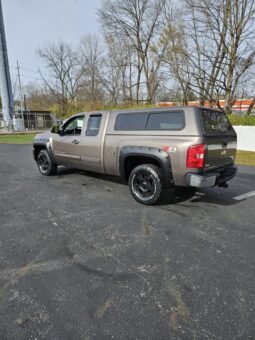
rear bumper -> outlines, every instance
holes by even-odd
[[[187,182],[188,186],[201,188],[206,187],[220,186],[228,181],[233,178],[236,174],[237,170],[237,166],[233,165],[231,165],[226,167],[215,170],[212,172],[207,173],[203,174],[193,174],[191,173],[187,174]]]

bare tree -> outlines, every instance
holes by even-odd
[[[102,82],[106,90],[110,94],[110,103],[116,104],[118,100],[125,103],[129,103],[133,101],[136,95],[136,90],[137,86],[136,77],[137,66],[136,59],[136,52],[132,46],[127,38],[105,34],[105,38],[107,54],[105,55],[104,62],[104,71],[102,75]]]
[[[77,53],[75,52],[69,44],[61,42],[55,44],[51,44],[39,49],[38,53],[45,65],[48,72],[46,75],[41,72],[40,73],[44,83],[49,92],[57,98],[59,103],[61,103],[62,107],[62,112],[65,113],[67,105],[69,101],[73,102],[77,96],[79,90],[81,86],[81,81],[84,71],[83,67],[80,65]]]
[[[101,82],[108,96],[108,99],[111,104],[116,105],[121,98],[121,90],[126,91],[122,87],[122,83],[123,73],[125,73],[125,58],[122,46],[114,37],[109,35],[105,35],[105,43],[107,51],[103,59],[103,69],[101,75]]]
[[[49,109],[53,105],[54,105],[56,101],[56,97],[53,95],[49,94],[49,92],[42,86],[37,83],[31,82],[25,86],[26,105],[28,110],[41,110],[42,108]]]
[[[242,98],[246,98],[251,100],[250,104],[246,112],[246,115],[249,116],[252,112],[255,105],[255,62],[254,64],[246,75],[242,79],[241,83],[238,87],[239,94],[240,93],[241,93],[240,97]]]
[[[163,33],[162,38],[162,42],[164,45],[166,40],[168,43],[164,58],[164,63],[168,66],[168,70],[170,74],[171,79],[178,83],[178,97],[182,96],[181,102],[185,105],[187,105],[190,98],[192,92],[190,86],[191,78],[190,73],[188,53],[187,50],[188,50],[186,38],[183,25],[175,19],[175,13],[169,12],[168,24]]]
[[[255,46],[253,42],[255,37],[254,31],[255,13],[255,0],[185,0],[187,10],[186,21],[188,24],[186,28],[186,33],[188,40],[187,57],[189,61],[189,73],[192,79],[190,86],[199,94],[202,105],[207,99],[212,103],[218,103],[221,96],[225,98],[225,112],[229,113],[235,100],[235,95],[239,84],[242,78],[251,66],[254,60],[255,52]]]
[[[103,49],[98,36],[89,34],[83,36],[81,40],[79,48],[80,52],[80,62],[83,69],[83,83],[82,92],[85,93],[85,99],[91,102],[92,106],[98,101],[102,100],[103,96],[103,93],[101,85],[101,74],[103,66]]]
[[[147,101],[151,102],[157,90],[160,81],[158,77],[162,60],[161,53],[155,53],[164,24],[164,11],[166,7],[167,0],[105,0],[101,8],[98,12],[102,25],[103,30],[109,35],[121,38],[128,42],[128,46],[136,52],[136,80],[135,84],[136,90],[135,98],[138,103],[140,99],[141,86],[143,82],[143,76],[147,91]],[[160,45],[163,49],[162,53],[164,52],[165,46]]]

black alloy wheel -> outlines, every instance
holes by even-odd
[[[161,169],[153,164],[143,164],[134,168],[131,173],[129,179],[129,185],[132,196],[140,203],[147,205],[152,205],[156,203],[159,199],[162,193],[163,189],[162,184],[162,179],[161,181],[162,176]]]
[[[44,149],[40,151],[37,157],[37,162],[38,168],[41,174],[45,176],[49,176],[55,174],[57,169],[57,168],[56,164],[53,163],[47,151],[47,150]]]

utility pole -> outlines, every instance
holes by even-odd
[[[24,109],[23,103],[23,100],[22,87],[21,83],[20,68],[18,61],[17,60],[17,65],[16,70],[17,68],[18,82],[19,86],[20,98],[20,110],[22,114]]]
[[[2,103],[2,108],[3,116],[5,121],[9,122],[14,114],[14,104],[13,99],[11,82],[10,75],[8,58],[6,41],[4,25],[2,6],[1,0],[0,1],[0,88]]]
[[[27,104],[26,100],[26,96],[25,93],[23,99],[24,97],[24,109],[26,113],[27,110]]]

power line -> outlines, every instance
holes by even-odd
[[[38,66],[36,66],[29,64],[31,65],[23,64],[23,63],[19,66],[23,67],[36,70],[38,69]]]
[[[38,73],[39,72],[37,67],[36,69],[34,68],[29,67],[22,65],[20,65],[21,69],[27,72]]]
[[[21,69],[22,71],[32,73],[37,74],[40,72],[36,71],[29,70],[23,67],[21,67]]]
[[[19,64],[19,67],[21,71],[31,73],[38,74],[39,72],[39,70],[35,71],[36,70],[28,69],[28,68],[23,66]],[[13,67],[15,66],[11,66],[11,69],[15,69],[16,71],[17,67],[18,66]]]
[[[21,73],[22,78],[25,78],[39,81],[40,79],[41,81],[41,78],[30,75],[28,75]]]

